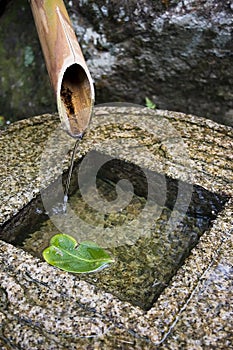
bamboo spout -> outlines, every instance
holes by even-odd
[[[91,76],[87,66],[80,47],[77,40],[64,4],[62,0],[31,0],[30,3],[33,15],[43,52],[52,87],[56,96],[58,112],[62,123],[66,131],[73,137],[78,138],[82,137],[89,123],[91,117],[94,101],[94,88]]]

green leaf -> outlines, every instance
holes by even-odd
[[[5,125],[5,120],[4,116],[0,115],[0,127]]]
[[[82,242],[78,245],[74,238],[66,234],[57,234],[51,238],[50,246],[46,248],[43,252],[43,256],[46,261],[50,264],[59,268],[65,271],[76,273],[84,273],[97,271],[105,267],[110,263],[115,262],[105,250],[94,243],[95,242],[87,241]]]
[[[146,106],[147,107],[151,109],[156,109],[156,105],[147,97],[145,98]]]

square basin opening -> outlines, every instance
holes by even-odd
[[[10,243],[42,259],[42,251],[47,247],[52,236],[58,233],[65,233],[75,237],[77,241],[91,240],[104,247],[116,261],[104,269],[95,273],[83,274],[78,274],[77,277],[91,283],[125,301],[146,310],[151,308],[177,271],[205,231],[209,230],[218,213],[223,209],[229,197],[211,192],[197,185],[192,185],[140,167],[132,163],[117,159],[111,159],[106,155],[92,150],[92,161],[86,163],[84,170],[80,169],[81,161],[76,164],[72,175],[68,205],[72,213],[61,213],[58,203],[63,193],[60,184],[66,182],[67,173],[53,183],[37,198],[31,202],[12,219],[0,228],[0,239]],[[104,165],[98,169],[93,183],[93,176],[95,163]],[[52,214],[43,204],[47,201],[52,209],[57,208]],[[119,198],[123,201],[119,205]],[[79,176],[82,171],[84,176]],[[80,187],[80,178],[82,183]]]

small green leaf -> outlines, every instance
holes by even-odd
[[[152,109],[156,109],[156,105],[147,97],[145,98],[146,106],[146,107]]]
[[[50,264],[59,268],[65,271],[76,273],[82,273],[93,272],[101,269],[105,267],[110,263],[115,262],[105,250],[94,243],[95,242],[87,241],[82,242],[78,245],[74,238],[66,234],[57,234],[51,238],[50,246],[46,248],[43,252],[43,256],[46,261]]]
[[[0,115],[0,127],[5,125],[5,120],[4,116]]]

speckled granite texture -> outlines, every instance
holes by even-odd
[[[233,270],[232,250],[233,174],[233,132],[231,128],[222,126],[208,120],[173,112],[161,111],[151,111],[143,108],[97,107],[95,112],[90,130],[82,142],[79,156],[83,155],[93,148],[108,153],[116,152],[119,146],[121,158],[185,181],[202,186],[212,192],[226,194],[229,198],[224,209],[218,216],[210,230],[207,230],[168,286],[150,310],[146,312],[128,303],[120,301],[109,293],[101,291],[76,276],[60,271],[3,241],[0,244],[0,346],[2,350],[17,349],[152,349],[231,349],[233,342],[232,328],[233,310],[232,278]],[[40,170],[41,153],[45,151],[48,137],[58,126],[58,117],[49,115],[43,115],[14,124],[7,131],[0,133],[0,159],[1,177],[0,190],[1,206],[0,219],[2,225],[11,218],[55,178],[60,174],[59,162],[50,164],[49,171],[41,177]],[[57,142],[72,146],[73,141],[59,129]],[[68,168],[70,152],[61,162],[63,170]],[[154,157],[152,162],[145,152],[145,147]],[[55,141],[51,153],[57,146]],[[115,142],[121,138],[122,143]],[[143,153],[138,151],[143,147]]]

